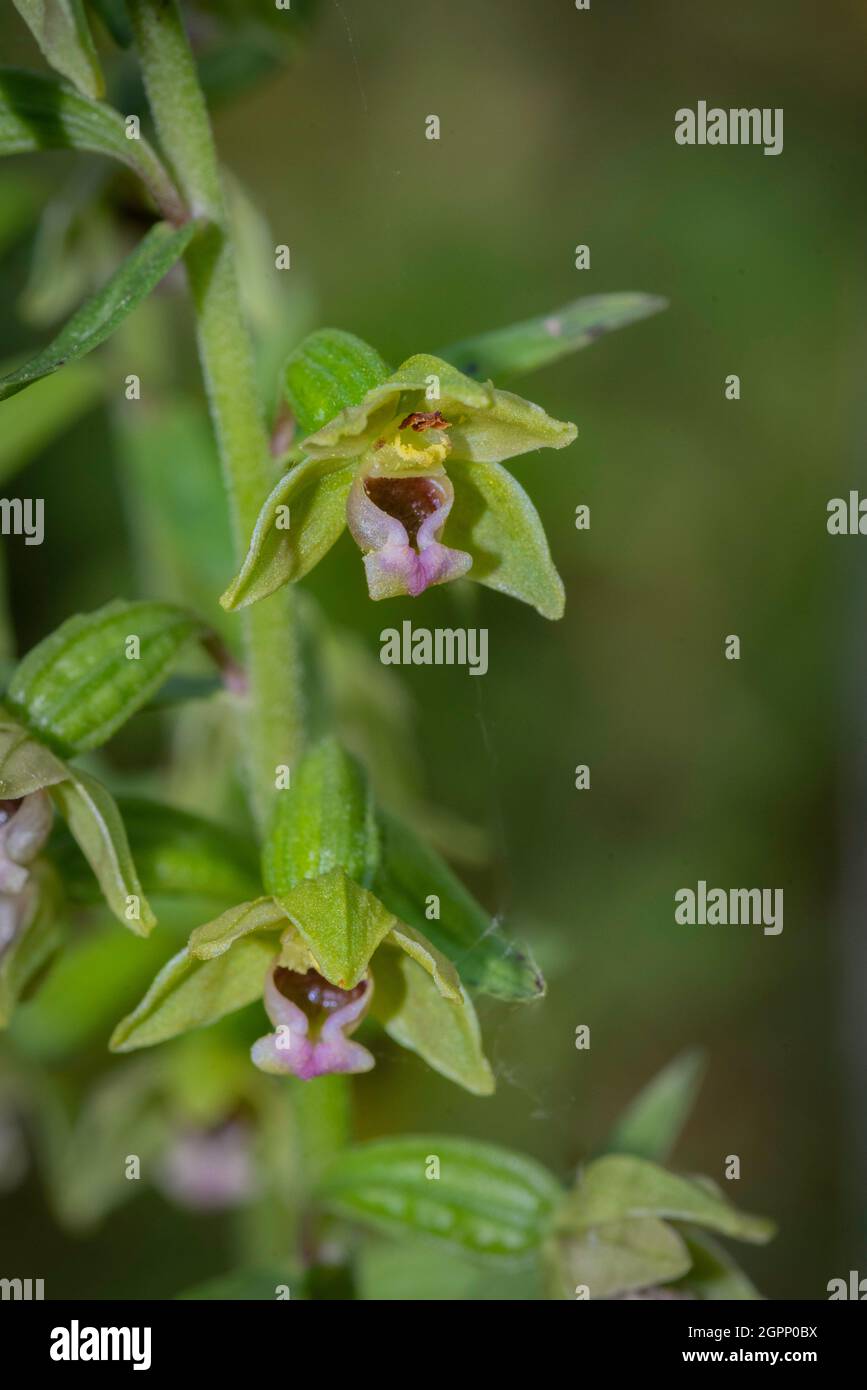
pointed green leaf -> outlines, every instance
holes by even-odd
[[[171,604],[114,600],[97,611],[72,617],[36,646],[23,660],[12,677],[6,696],[9,707],[46,741],[67,754],[101,746],[161,685],[185,643],[204,632],[200,621]],[[129,645],[129,638],[138,638],[138,648]]]
[[[268,596],[286,583],[299,581],[320,561],[340,536],[346,524],[346,505],[355,470],[329,459],[306,458],[293,467],[274,488],[260,511],[241,570],[220,599],[221,605],[230,612]]]
[[[448,470],[455,488],[455,502],[443,536],[445,544],[469,552],[474,560],[468,577],[487,586],[533,606],[544,618],[555,619],[562,617],[565,603],[563,583],[553,563],[543,525],[530,498],[514,477],[498,464],[449,461]]]
[[[70,769],[68,779],[51,787],[51,796],[95,875],[107,904],[117,918],[137,935],[146,936],[156,922],[142,888],[129,847],[123,822],[113,797],[101,783],[82,771]]]
[[[674,1146],[698,1093],[705,1069],[704,1054],[699,1050],[692,1050],[681,1054],[660,1071],[641,1092],[623,1114],[605,1144],[605,1152],[631,1155],[661,1162],[666,1160]]]
[[[87,97],[96,98],[104,95],[104,82],[98,58],[81,0],[14,0],[16,8],[31,30],[48,63],[70,81]]]
[[[544,995],[544,980],[528,952],[507,940],[486,911],[480,906],[440,856],[395,816],[380,814],[382,858],[374,886],[377,895],[398,918],[425,934],[455,965],[468,988],[507,1000],[527,1000]],[[426,901],[433,894],[440,899],[440,920],[428,920],[425,914]]]
[[[741,1212],[695,1179],[678,1176],[644,1159],[622,1156],[606,1156],[593,1161],[584,1169],[575,1188],[565,1199],[558,1216],[557,1228],[577,1234],[590,1228],[632,1218],[655,1217],[692,1223],[731,1237],[761,1244],[772,1238],[775,1228],[772,1221]]]
[[[61,943],[62,935],[57,914],[61,894],[59,881],[46,864],[37,864],[31,869],[29,881],[24,890],[26,906],[24,919],[10,942],[0,946],[0,1029],[7,1026],[17,1003],[40,977]]]
[[[340,1155],[328,1171],[322,1189],[327,1205],[346,1217],[398,1235],[421,1234],[474,1254],[498,1260],[518,1260],[532,1256],[544,1237],[561,1190],[553,1175],[531,1159],[497,1146],[443,1136],[411,1136],[365,1143]],[[433,1159],[438,1160],[439,1177],[430,1177]]]
[[[387,379],[391,370],[376,350],[352,334],[336,329],[322,329],[311,333],[287,359],[284,369],[284,393],[301,430],[306,435],[320,428],[349,406],[357,406],[364,398],[367,392]]]
[[[10,715],[4,707],[0,706],[0,799],[16,799],[61,782],[69,776],[67,766]]]
[[[332,983],[344,989],[352,989],[366,974],[371,958],[379,945],[396,924],[395,918],[378,899],[351,879],[339,868],[319,878],[303,880],[287,892],[276,896],[275,900],[298,931],[317,963],[319,971]]]
[[[224,954],[238,941],[251,934],[266,931],[286,931],[286,916],[272,897],[262,896],[251,901],[245,902],[228,909],[213,921],[196,928],[191,934],[188,946],[190,956],[203,960],[212,959]],[[276,954],[280,943],[275,939],[271,947],[272,954]]]
[[[491,1095],[495,1088],[495,1080],[483,1051],[478,1019],[468,995],[463,991],[458,999],[445,997],[430,972],[402,951],[384,947],[376,956],[373,967],[374,979],[373,1012],[388,1034],[401,1046],[416,1053],[437,1072],[474,1094]]]
[[[263,852],[263,873],[266,890],[275,894],[286,893],[304,878],[317,878],[338,867],[363,887],[370,885],[378,859],[378,838],[371,795],[365,774],[357,761],[346,753],[334,737],[326,737],[307,752],[293,774],[291,786],[279,793],[271,826]]]
[[[97,294],[83,304],[49,345],[18,369],[0,378],[0,402],[56,371],[68,362],[84,356],[109,338],[138,304],[145,299],[182,255],[199,225],[191,221],[177,229],[162,221],[151,228],[133,252]]]
[[[229,1013],[239,1010],[262,996],[266,973],[274,961],[277,943],[273,936],[254,933],[236,941],[232,950],[208,960],[197,959],[185,948],[170,960],[160,972],[136,1009],[119,1023],[111,1037],[110,1048],[116,1052],[126,1052],[160,1043],[192,1029],[209,1025]]]
[[[71,149],[99,154],[117,160],[129,168],[143,181],[164,215],[180,222],[184,214],[182,201],[166,171],[152,148],[144,138],[128,139],[123,116],[105,103],[89,99],[57,79],[31,72],[0,68],[0,156],[52,149]]]
[[[606,1299],[616,1295],[664,1284],[680,1277],[690,1268],[690,1255],[684,1242],[675,1230],[664,1222],[654,1218],[640,1218],[592,1228],[578,1236],[569,1236],[556,1242],[556,1261],[566,1297],[574,1297],[577,1286],[586,1285],[591,1299]]]
[[[723,1247],[704,1232],[686,1226],[682,1231],[692,1263],[689,1270],[675,1287],[700,1299],[711,1301],[759,1301],[762,1296],[729,1253]]]
[[[499,380],[537,370],[595,341],[609,332],[645,318],[667,307],[667,300],[642,293],[615,293],[578,299],[551,313],[465,340],[442,350],[440,355],[473,378]]]
[[[150,896],[193,897],[226,900],[254,895],[260,888],[258,853],[254,840],[237,830],[158,802],[119,797],[118,805],[140,878]],[[52,858],[60,870],[67,893],[81,901],[93,901],[93,880],[70,836],[59,833],[51,845]]]

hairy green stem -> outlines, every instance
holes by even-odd
[[[231,511],[237,561],[242,557],[260,507],[272,483],[269,443],[254,377],[251,345],[241,312],[233,246],[227,222],[218,163],[209,117],[176,0],[130,0],[129,6],[149,102],[163,150],[192,215],[206,219],[208,225],[187,250],[186,264],[196,316],[199,353]],[[242,613],[245,659],[249,680],[249,712],[245,725],[252,802],[260,827],[265,825],[276,787],[277,769],[296,762],[302,736],[298,643],[294,609],[287,589]]]

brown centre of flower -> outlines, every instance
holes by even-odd
[[[312,968],[303,974],[278,966],[274,973],[274,981],[280,993],[303,1011],[310,1020],[319,1019],[322,1014],[329,1014],[359,998],[365,992],[366,984],[363,980],[352,989],[346,990],[332,984]]]
[[[411,544],[415,543],[418,531],[423,522],[442,504],[443,496],[442,489],[433,479],[421,476],[373,476],[365,479],[364,485],[367,495],[378,508],[401,522],[405,529]]]
[[[443,430],[451,428],[450,422],[445,419],[441,412],[439,410],[432,412],[423,412],[415,411],[410,413],[400,422],[399,429],[410,428],[416,432],[421,432],[428,429],[438,429]]]

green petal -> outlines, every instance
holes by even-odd
[[[389,934],[388,941],[402,950],[428,973],[444,997],[453,1000],[461,998],[461,987],[459,975],[453,964],[432,945],[423,934],[399,921]]]
[[[478,1021],[469,997],[463,989],[458,1000],[444,997],[429,971],[401,951],[386,946],[377,955],[374,965],[374,990],[372,1011],[390,1036],[400,1045],[416,1053],[437,1072],[474,1094],[489,1095],[495,1090],[494,1076],[483,1052]]]
[[[303,880],[286,893],[275,895],[275,900],[295,927],[316,960],[319,972],[332,983],[344,989],[351,989],[364,977],[374,952],[389,932],[398,924],[394,917],[374,895],[358,885],[339,868],[318,878]]]
[[[443,543],[472,554],[473,565],[467,577],[533,606],[544,618],[557,619],[563,616],[565,599],[562,581],[554,566],[541,520],[527,493],[505,469],[494,463],[464,463],[449,459],[448,471],[455,488],[455,502],[443,536]]]
[[[773,1236],[775,1228],[772,1221],[741,1212],[706,1187],[703,1182],[671,1173],[647,1160],[625,1156],[608,1156],[591,1162],[581,1174],[578,1185],[566,1199],[558,1218],[559,1228],[575,1233],[612,1222],[651,1216],[689,1222],[731,1237],[762,1244]]]
[[[0,799],[16,799],[64,781],[69,775],[66,765],[46,747],[31,736],[25,728],[13,719],[6,709],[0,706]]]
[[[691,1266],[690,1255],[684,1242],[675,1230],[662,1221],[654,1218],[644,1218],[629,1221],[617,1222],[589,1230],[581,1237],[556,1241],[556,1264],[565,1286],[563,1295],[574,1298],[576,1286],[586,1285],[591,1299],[605,1299],[616,1295],[667,1283],[684,1275]]]
[[[197,928],[191,934],[188,945],[189,954],[198,959],[207,960],[223,955],[239,940],[255,932],[285,929],[285,916],[272,897],[263,897],[234,906],[212,921]],[[277,952],[279,944],[275,941],[272,951]]]
[[[354,468],[343,466],[344,460],[320,456],[304,458],[282,478],[266,500],[259,514],[242,568],[219,601],[226,610],[241,608],[267,596],[285,584],[303,578],[323,557],[340,536],[346,524],[346,504],[354,475]],[[277,508],[289,507],[289,528],[282,528],[275,523],[284,516]]]
[[[110,792],[94,778],[78,770],[68,769],[68,779],[52,787],[50,794],[96,877],[109,908],[121,922],[137,935],[146,936],[155,924],[156,920],[143,891],[132,857],[120,812]]]
[[[208,960],[196,959],[186,947],[164,966],[135,1010],[118,1024],[109,1044],[112,1051],[125,1052],[159,1043],[195,1028],[205,1026],[261,998],[266,972],[275,959],[277,942],[271,936],[259,932],[236,942],[233,950]]]
[[[430,409],[439,409],[447,416],[492,409],[494,393],[490,386],[472,381],[443,360],[432,356],[416,355],[404,362],[386,381],[369,391],[360,404],[346,408],[331,421],[304,441],[304,450],[319,457],[355,458],[363,453],[375,439],[379,431],[399,416],[426,399]],[[435,388],[439,394],[426,398],[426,392]]]

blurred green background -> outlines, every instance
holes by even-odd
[[[826,535],[826,502],[867,482],[863,459],[865,11],[857,0],[601,3],[579,14],[569,0],[322,2],[308,42],[289,65],[220,104],[215,121],[222,156],[271,225],[245,245],[283,318],[262,335],[284,352],[310,327],[335,324],[360,334],[393,361],[591,294],[636,289],[668,297],[668,312],[608,338],[517,387],[580,430],[564,454],[528,456],[514,470],[539,505],[567,591],[567,617],[555,625],[489,591],[433,590],[414,602],[368,603],[357,550],[345,536],[309,582],[327,615],[378,654],[380,630],[410,616],[416,625],[484,624],[490,631],[490,674],[476,681],[459,669],[406,669],[429,798],[488,832],[493,861],[469,873],[479,896],[531,945],[550,978],[548,998],[536,1007],[486,1007],[482,1026],[500,1082],[494,1099],[472,1099],[383,1042],[375,1072],[355,1083],[357,1127],[365,1135],[417,1130],[472,1134],[528,1150],[567,1177],[649,1076],[684,1046],[704,1046],[710,1063],[704,1088],[677,1154],[677,1166],[723,1178],[726,1155],[740,1155],[742,1179],[725,1187],[737,1204],[779,1220],[778,1240],[738,1256],[768,1297],[824,1298],[827,1280],[865,1265],[863,914],[864,564],[858,541]],[[45,546],[8,545],[12,607],[21,651],[75,610],[147,591],[194,599],[212,621],[232,556],[191,582],[140,523],[148,508],[123,412],[140,411],[171,494],[172,525],[204,553],[222,533],[186,470],[182,429],[160,429],[161,410],[180,391],[198,392],[188,312],[169,287],[100,353],[109,388],[63,437],[33,454],[15,494],[46,498]],[[53,1296],[167,1296],[232,1264],[227,1218],[182,1216],[154,1195],[137,1199],[84,1241],[58,1234],[33,1176],[1,1209],[7,1264],[51,1277]],[[32,217],[74,168],[60,158],[10,165],[3,196],[2,355],[42,342],[49,330],[18,313],[32,258]],[[707,103],[785,108],[785,152],[775,159],[754,148],[679,148],[673,138],[675,109]],[[704,878],[710,885],[783,887],[785,931],[675,926],[673,893]],[[144,717],[110,749],[117,785],[153,787],[179,736],[170,720]],[[3,62],[40,63],[16,16],[0,23]],[[141,372],[142,403],[122,401],[127,373]],[[273,244],[291,245],[292,271],[272,270]],[[100,1066],[106,1027],[76,1070]],[[591,765],[591,791],[574,790],[575,764]],[[723,659],[726,634],[741,636],[741,661]],[[575,244],[590,244],[592,269],[574,269]],[[591,1025],[591,1051],[575,1051],[575,1026]],[[742,400],[723,398],[727,374],[740,374]],[[574,530],[577,504],[591,506],[591,530]],[[423,138],[429,113],[441,117],[440,142]],[[175,773],[174,799],[196,804]]]

